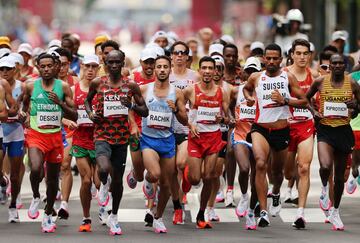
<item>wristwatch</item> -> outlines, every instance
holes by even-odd
[[[284,100],[284,105],[288,105],[289,103],[289,98],[285,97]]]

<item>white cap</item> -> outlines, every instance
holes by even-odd
[[[30,55],[31,57],[32,53],[32,49],[33,50],[32,46],[28,43],[23,43],[19,45],[18,49],[18,53],[23,52],[24,52]]]
[[[300,21],[298,22],[303,23],[304,19],[302,12],[298,9],[290,9],[287,13],[286,18],[287,20],[292,21]]]
[[[99,65],[100,61],[99,62],[99,57],[97,55],[93,54],[87,54],[89,55],[85,55],[83,59],[82,63],[85,64],[95,63]]]
[[[222,54],[223,54],[223,49],[225,47],[221,44],[217,43],[215,44],[211,44],[209,47],[209,54],[210,56],[215,53]]]
[[[250,46],[250,51],[253,51],[254,49],[258,49],[258,48],[263,50],[264,52],[265,48],[265,47],[263,43],[259,41],[254,41],[256,42],[252,42]]]
[[[224,67],[225,65],[225,63],[223,57],[219,55],[214,55],[210,57],[214,59],[216,63],[219,63],[223,65]]]
[[[164,49],[160,47],[157,43],[152,42],[148,43],[145,47],[145,49],[149,48],[154,50],[157,56],[161,56],[166,54],[165,53]]]
[[[342,30],[338,30],[340,31],[336,31],[332,33],[332,38],[331,36],[332,41],[335,41],[339,39],[346,41],[348,37],[347,32]]]
[[[167,40],[168,37],[166,32],[164,31],[157,31],[152,37],[151,39],[153,43],[156,39],[157,39],[161,37],[164,38],[166,38]]]
[[[155,48],[146,48],[142,50],[140,54],[140,60],[143,61],[144,61],[151,58],[151,59],[155,59],[157,56],[157,54]]]
[[[223,35],[220,39],[226,42],[227,43],[235,44],[233,43],[235,42],[233,37],[229,35]]]
[[[0,67],[5,67],[14,68],[16,63],[15,62],[14,58],[13,58],[10,56],[6,56],[0,59]]]
[[[3,56],[7,55],[11,53],[11,50],[7,48],[1,48],[0,51],[0,58],[5,57]]]
[[[20,65],[24,65],[24,60],[22,55],[18,53],[10,53],[10,54],[9,56],[13,58],[15,62],[15,63],[19,63]]]
[[[315,51],[315,47],[313,43],[311,42],[309,42],[310,46],[310,52],[314,52]]]
[[[47,53],[57,58],[60,58],[62,56],[57,52],[55,51],[56,47],[55,49],[53,48],[49,49],[49,51]]]
[[[261,70],[261,65],[260,60],[256,57],[248,57],[246,61],[244,66],[244,70],[248,68],[253,68],[259,71]]]
[[[45,52],[45,50],[39,47],[35,47],[37,48],[34,48],[32,52],[32,56],[35,57],[39,56],[40,54]]]
[[[61,41],[57,39],[53,39],[55,40],[51,40],[48,45],[48,49],[49,49],[53,47],[61,47]]]

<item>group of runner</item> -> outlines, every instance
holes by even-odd
[[[0,172],[0,201],[5,204],[10,194],[9,222],[19,222],[18,210],[22,207],[20,191],[25,168],[23,161],[28,161],[33,198],[28,210],[28,218],[35,219],[39,217],[40,198],[39,185],[44,179],[46,186],[46,204],[41,226],[43,232],[54,232],[56,228],[52,215],[65,219],[69,217],[68,203],[72,185],[71,161],[74,156],[81,179],[80,198],[84,216],[78,231],[91,232],[90,208],[92,197],[97,196],[100,222],[107,225],[111,235],[122,235],[117,213],[123,193],[123,181],[129,146],[132,166],[126,180],[129,187],[134,188],[143,180],[143,192],[147,199],[146,226],[152,226],[157,233],[167,233],[162,215],[171,196],[173,204],[173,224],[184,224],[186,197],[192,186],[202,186],[196,224],[199,229],[213,228],[212,221],[220,221],[213,205],[224,201],[226,207],[234,207],[236,216],[246,219],[245,228],[251,230],[270,225],[269,214],[276,217],[281,209],[280,190],[284,177],[290,181],[285,200],[296,204],[298,209],[292,225],[299,229],[306,228],[305,209],[310,183],[310,171],[316,134],[322,186],[319,203],[333,229],[342,231],[345,227],[340,218],[339,207],[350,165],[352,169],[345,189],[352,194],[357,186],[360,144],[357,114],[360,108],[359,71],[348,75],[344,56],[331,48],[323,52],[319,71],[312,66],[312,47],[306,39],[295,39],[288,51],[289,62],[285,68],[281,47],[276,44],[265,45],[256,41],[250,46],[251,53],[242,67],[238,61],[238,47],[232,43],[223,41],[212,43],[196,64],[197,70],[190,69],[193,52],[190,44],[176,39],[170,46],[165,32],[159,31],[140,54],[140,66],[131,71],[125,67],[125,53],[120,50],[118,43],[103,36],[96,38],[94,48],[96,53],[80,57],[77,51],[80,42],[77,35],[64,35],[63,40],[50,42],[47,50],[34,52],[28,43],[21,44],[16,53],[10,51],[11,47],[5,37],[0,37],[0,107],[1,133]],[[239,168],[240,200],[235,207],[233,192],[237,164]],[[59,210],[53,209],[56,198],[62,198]],[[267,208],[267,196],[273,199]],[[226,180],[227,188],[224,196],[223,189]],[[298,196],[290,196],[297,190]],[[33,57],[33,66],[29,65]],[[291,189],[295,183],[297,189]]]

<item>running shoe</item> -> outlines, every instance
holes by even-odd
[[[204,220],[197,220],[196,225],[197,223],[197,228],[200,229],[210,229],[212,228],[212,224],[211,223]]]
[[[306,222],[303,216],[299,215],[297,215],[294,222],[293,221],[292,226],[298,229],[304,229],[306,224]]]
[[[281,207],[280,194],[276,195],[273,194],[272,199],[272,204],[270,204],[269,209],[270,214],[274,217],[275,217],[280,213]]]
[[[299,196],[298,195],[298,190],[296,189],[292,192],[292,196],[291,200],[292,206],[297,207],[298,203]]]
[[[167,229],[164,224],[163,221],[163,219],[161,218],[155,219],[154,217],[153,225],[154,231],[157,233],[167,233]]]
[[[219,216],[216,213],[214,207],[207,207],[207,209],[206,214],[209,221],[215,222],[219,222],[220,220]]]
[[[137,181],[134,176],[134,171],[131,169],[129,173],[126,178],[127,179],[127,183],[129,187],[129,188],[134,189],[136,188],[137,182]]]
[[[325,188],[323,188],[321,192],[321,194],[319,200],[319,204],[321,209],[324,210],[329,210],[329,209],[331,206],[331,202],[329,198],[328,194]]]
[[[235,210],[237,216],[240,217],[244,217],[246,215],[249,203],[249,197],[246,193],[245,196],[243,195],[240,200],[238,204],[236,209]]]
[[[39,210],[40,198],[33,198],[31,202],[30,206],[28,210],[28,217],[32,219],[34,219],[38,218],[39,214]]]
[[[333,210],[334,210],[334,207],[330,207],[330,208],[329,210],[325,210],[323,211],[325,215],[325,218],[324,223],[330,224],[331,223],[330,220],[331,215]]]
[[[271,198],[273,194],[272,192],[273,188],[273,186],[274,185],[270,184],[268,186],[267,198]]]
[[[225,197],[223,191],[221,190],[219,190],[216,195],[215,202],[218,203],[223,202],[225,201]]]
[[[245,228],[248,230],[256,230],[256,228],[257,226],[255,217],[254,213],[252,213],[248,212],[245,216],[246,222]]]
[[[91,232],[91,219],[84,219],[83,218],[82,223],[79,227],[79,232]]]
[[[255,206],[254,211],[255,217],[260,217],[260,211],[261,213],[260,206],[259,202],[258,201]]]
[[[97,189],[94,183],[92,183],[91,190],[91,194],[93,199],[95,199],[97,197],[97,193],[98,193]]]
[[[355,191],[357,187],[357,183],[355,178],[354,178],[352,174],[351,173],[346,183],[346,190],[348,194],[353,194]]]
[[[109,213],[107,214],[111,214],[112,210],[113,199],[112,194],[113,193],[109,192],[109,200],[107,205],[106,206],[106,211]]]
[[[154,199],[154,198],[156,194],[156,192],[153,187],[152,183],[148,182],[145,177],[144,180],[144,181],[142,189],[143,189],[143,192],[147,199]]]
[[[331,214],[330,219],[331,224],[332,222],[332,229],[335,230],[343,231],[344,229],[344,225],[340,217],[339,213],[339,209],[334,209]]]
[[[109,228],[109,233],[112,235],[121,235],[122,233],[122,231],[119,222],[118,224],[118,220],[117,215],[110,214],[108,218],[107,219],[106,224]]]
[[[100,224],[105,225],[106,225],[106,221],[109,215],[107,211],[106,212],[106,207],[104,206],[100,206],[99,209],[99,218]]]
[[[61,204],[60,208],[57,213],[59,218],[62,219],[63,219],[67,220],[69,216],[68,207],[68,203],[66,201],[62,201]]]
[[[21,196],[19,193],[16,200],[16,208],[19,209],[23,208],[23,204],[22,201]]]
[[[268,212],[264,210],[263,209],[260,213],[260,217],[258,218],[257,225],[260,227],[266,227],[270,225],[269,217],[268,216]]]
[[[154,216],[154,215],[151,209],[147,209],[146,212],[144,220],[146,228],[147,227],[151,227],[153,226]]]
[[[173,224],[176,225],[180,225],[184,224],[183,217],[183,210],[181,209],[176,209],[173,214]]]
[[[284,199],[284,203],[292,203],[292,199],[291,188],[288,188],[286,191]]]
[[[0,188],[0,203],[2,204],[6,204],[8,199],[7,189],[8,189],[10,182],[9,184],[9,179],[5,176],[3,176],[5,183],[5,185],[1,185]]]
[[[235,207],[235,204],[233,194],[233,190],[227,190],[225,200],[225,207]]]
[[[8,222],[12,223],[16,223],[20,222],[18,214],[18,210],[15,208],[9,208],[9,215]]]
[[[190,166],[186,165],[183,172],[182,183],[182,190],[185,194],[189,192],[190,191],[192,186],[188,180],[189,168],[189,167]]]
[[[98,194],[98,202],[99,206],[106,206],[108,204],[109,200],[109,185],[110,185],[108,181],[105,185],[101,183],[100,188]]]
[[[52,216],[50,215],[48,215],[44,213],[43,220],[42,218],[42,223],[41,228],[42,226],[42,232],[45,233],[51,233],[55,232],[56,226],[52,220]]]

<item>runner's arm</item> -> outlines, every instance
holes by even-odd
[[[231,89],[230,98],[229,108],[230,114],[231,114],[234,119],[235,117],[235,110],[236,102],[238,94],[238,88],[234,87]]]
[[[131,82],[130,84],[131,90],[132,88],[133,96],[135,101],[135,105],[132,106],[132,110],[133,110],[139,115],[143,117],[147,117],[149,112],[144,99],[140,90],[140,89],[139,85],[134,82]]]
[[[0,120],[2,121],[6,121],[8,117],[8,112],[6,108],[5,101],[4,103],[5,99],[5,91],[1,84],[0,86]]]
[[[323,81],[323,76],[320,76],[320,77],[314,80],[306,94],[307,95],[305,95],[309,105],[308,104],[308,108],[313,115],[317,114],[318,113],[316,109],[314,108],[314,104],[315,103],[311,102],[312,97],[319,91],[320,91],[320,87]]]
[[[87,96],[84,102],[85,108],[86,111],[90,119],[92,120],[93,112],[92,107],[92,103],[93,99],[95,96],[97,92],[97,90],[99,86],[100,82],[99,78],[95,78],[97,79],[92,80],[89,87],[89,91]]]
[[[63,83],[64,101],[66,102],[60,102],[60,104],[59,104],[63,110],[64,114],[64,118],[68,119],[75,122],[78,118],[78,114],[74,104],[72,91],[67,83]]]
[[[6,103],[9,108],[8,111],[8,116],[11,117],[16,116],[18,112],[19,107],[12,95],[12,92],[10,84],[5,80],[3,78],[1,84],[5,93],[5,99]]]
[[[229,98],[227,92],[225,92],[222,88],[223,97],[222,102],[222,106],[223,114],[219,114],[221,117],[222,115],[225,117],[222,117],[220,123],[227,124],[229,123]]]
[[[308,102],[305,95],[303,91],[300,87],[296,78],[293,74],[289,73],[288,72],[288,76],[290,89],[292,93],[297,99],[291,99],[285,100],[285,97],[283,97],[284,99],[284,104],[288,103],[287,104],[287,105],[300,108],[307,108],[308,106]]]
[[[188,123],[188,117],[186,112],[184,95],[182,91],[180,89],[176,88],[176,109],[174,112],[177,119],[182,125],[186,126]]]
[[[243,89],[244,98],[247,100],[247,105],[249,106],[253,106],[255,102],[255,98],[253,94],[254,94],[256,80],[259,75],[256,73],[252,73],[248,79],[248,80]]]

